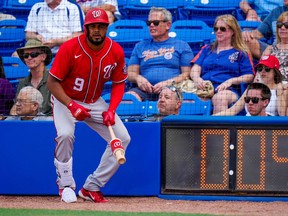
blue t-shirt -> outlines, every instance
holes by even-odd
[[[269,14],[257,29],[266,39],[268,39],[272,37],[274,38],[274,44],[276,41],[276,25],[278,17],[280,16],[282,12],[288,11],[288,6],[280,6],[282,7],[278,7],[272,10]]]
[[[222,83],[231,78],[233,78],[248,74],[254,74],[252,58],[247,54],[234,48],[227,50],[222,51],[217,54],[216,52],[211,50],[212,45],[207,45],[202,48],[198,55],[194,58],[192,62],[202,67],[200,76],[204,80],[209,80],[213,83],[214,89]],[[239,86],[231,86],[230,90],[238,94],[240,94],[239,90]]]
[[[144,40],[136,44],[129,61],[129,65],[140,65],[140,74],[144,77],[153,85],[157,84],[159,82],[167,80],[177,76],[181,73],[181,66],[191,66],[190,63],[194,56],[192,51],[190,47],[187,42],[175,39],[176,38],[170,38],[165,41],[157,42],[150,39]]]

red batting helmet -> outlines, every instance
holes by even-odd
[[[103,23],[108,25],[109,23],[108,17],[106,12],[105,11],[105,10],[99,8],[95,8],[88,11],[85,17],[84,26],[89,25],[87,24],[98,23]]]

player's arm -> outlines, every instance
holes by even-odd
[[[47,82],[47,86],[49,90],[54,97],[68,108],[76,120],[82,121],[86,118],[91,116],[89,113],[90,109],[84,107],[72,100],[65,92],[63,88],[60,83],[60,81],[54,77],[50,74],[49,74]]]
[[[125,82],[120,82],[122,83],[113,83],[112,86],[110,101],[110,104],[108,110],[102,113],[103,120],[103,124],[107,126],[116,124],[115,123],[115,113],[117,108],[121,101],[124,94],[125,88]]]
[[[70,103],[72,99],[66,94],[60,83],[60,81],[51,75],[49,73],[47,81],[47,86],[52,95],[59,101],[66,106]]]

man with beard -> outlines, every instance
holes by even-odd
[[[130,137],[127,130],[121,120],[115,112],[121,100],[124,93],[125,81],[127,77],[123,50],[119,44],[106,37],[107,28],[109,24],[108,17],[105,11],[99,8],[95,8],[87,12],[84,23],[84,34],[65,42],[60,48],[56,56],[48,78],[48,87],[52,94],[54,105],[53,109],[55,126],[57,131],[56,144],[54,155],[54,162],[58,176],[57,181],[61,200],[67,203],[76,202],[77,198],[74,191],[76,187],[72,172],[72,156],[74,141],[75,122],[79,121],[83,121],[92,129],[96,132],[108,143],[111,139],[107,126],[113,125],[115,136],[121,140],[123,145],[118,146],[119,148],[126,149],[130,141]],[[78,193],[81,198],[95,202],[107,202],[100,190],[110,179],[118,169],[119,165],[113,155],[110,146],[108,144],[97,169],[87,177],[86,181],[82,189]],[[101,95],[104,83],[108,81],[112,81],[112,86],[110,104],[106,104]]]

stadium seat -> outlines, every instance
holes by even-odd
[[[208,26],[205,22],[198,20],[180,20],[173,22],[169,33],[170,38],[171,37],[175,37],[178,39],[186,41],[190,46],[195,56],[198,53],[203,45],[208,44],[215,40],[215,35],[212,28]]]
[[[183,93],[183,100],[181,108],[179,114],[182,115],[211,115],[212,108],[212,104],[211,100],[204,101],[197,96],[196,94],[192,93]]]
[[[238,21],[238,23],[242,31],[250,31],[256,29],[260,26],[261,22],[259,21],[252,21],[240,20],[242,21]]]
[[[14,51],[18,48],[24,46],[25,42],[25,32],[24,32],[26,24],[26,21],[22,20],[18,19],[20,20],[4,20],[0,21],[0,55],[3,56],[11,56]]]
[[[34,4],[39,2],[43,2],[43,0],[4,0],[2,8],[3,12],[6,13],[14,15],[17,19],[22,19],[26,21],[27,21],[28,16],[31,8]]]
[[[125,58],[130,58],[132,52],[136,43],[144,39],[150,38],[150,34],[147,27],[145,22],[141,20],[118,20],[109,26],[108,31],[107,33],[110,38],[117,42],[123,47],[125,54]]]
[[[124,19],[126,19],[147,20],[150,9],[152,6],[157,7],[164,7],[169,10],[172,14],[172,18],[174,22],[175,21],[181,19],[181,17],[179,13],[179,9],[183,9],[187,2],[187,0],[135,0],[126,0],[126,4],[122,7],[120,11]]]
[[[16,57],[9,57],[5,56],[7,57],[2,57],[4,69],[6,76],[6,77],[10,82],[16,91],[19,80],[27,76],[28,76],[29,72],[27,66],[22,62],[20,58]]]
[[[122,100],[118,107],[116,112],[117,112],[118,115],[124,118],[133,116],[142,117],[146,117],[146,102],[141,102],[136,99],[136,97],[130,94],[125,93],[123,96]],[[108,103],[110,103],[110,100],[111,94],[106,94],[101,97]]]
[[[240,0],[231,0],[227,1],[219,0],[190,0],[184,8],[180,10],[180,12],[185,18],[186,19],[194,19],[201,20],[205,22],[210,26],[213,26],[216,17],[220,15],[227,14],[231,14],[235,16],[237,19],[237,9],[239,8],[239,4]]]

